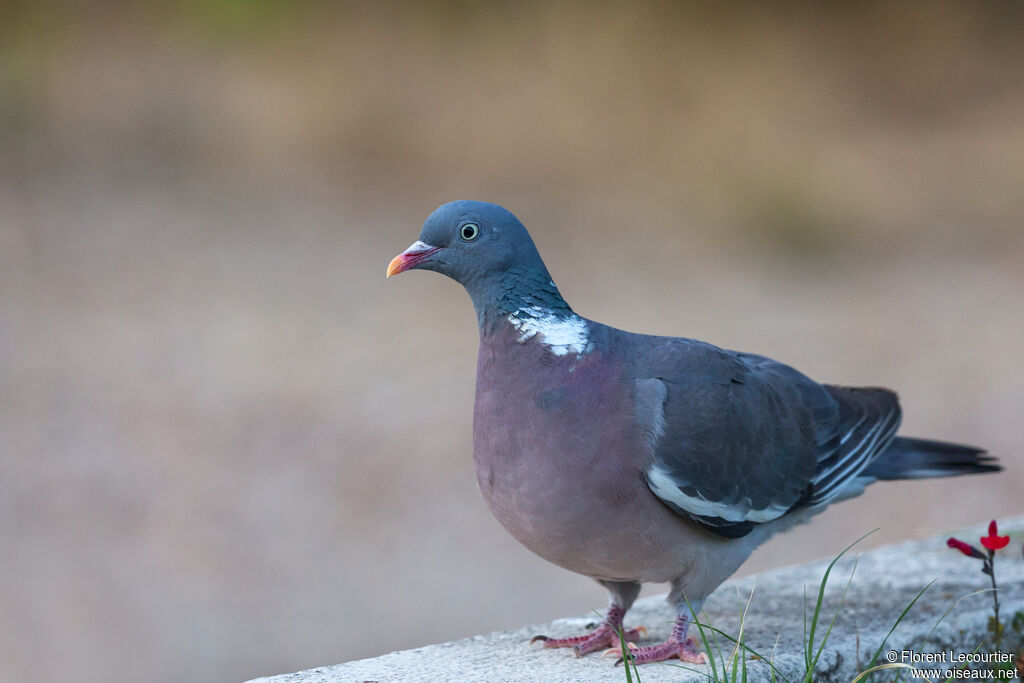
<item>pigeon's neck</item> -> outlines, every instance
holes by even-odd
[[[572,315],[572,310],[562,296],[545,268],[521,268],[513,267],[503,271],[491,281],[472,283],[476,286],[467,287],[474,304],[481,330],[488,330],[501,320],[520,311],[538,309],[550,315],[561,316]]]
[[[526,343],[535,337],[555,355],[582,354],[591,350],[588,322],[575,314],[562,296],[546,270],[513,269],[506,270],[500,279],[479,296],[473,296],[482,337],[513,328],[517,344]]]

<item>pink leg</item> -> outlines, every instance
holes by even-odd
[[[698,664],[703,664],[708,662],[705,654],[697,651],[694,639],[686,637],[689,624],[689,616],[684,613],[680,612],[674,625],[672,633],[668,640],[661,644],[633,649],[629,652],[631,660],[636,664],[640,664],[665,661],[672,658],[677,658],[681,661]],[[624,661],[620,658],[615,665],[620,664]]]
[[[609,608],[603,622],[592,633],[566,638],[553,639],[543,635],[535,636],[530,642],[542,641],[545,648],[553,648],[572,647],[577,657],[597,650],[613,647],[619,647],[619,633],[625,613],[625,609],[618,605],[612,604]],[[646,630],[642,626],[634,629],[623,631],[622,635],[628,641],[634,640],[642,635],[646,635]]]

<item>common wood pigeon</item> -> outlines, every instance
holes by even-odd
[[[498,521],[529,550],[562,567],[598,580],[611,594],[605,621],[596,630],[573,638],[540,638],[546,647],[572,647],[578,655],[618,645],[618,631],[643,582],[670,583],[669,602],[677,609],[674,630],[665,643],[632,650],[637,664],[676,658],[693,663],[705,660],[687,633],[691,613],[768,538],[812,517],[830,504],[858,495],[873,481],[993,472],[1000,469],[982,448],[896,436],[902,415],[896,394],[885,388],[859,388],[820,384],[787,365],[759,355],[726,350],[692,339],[631,333],[577,316],[560,294],[526,229],[512,213],[492,203],[457,201],[440,206],[426,221],[417,242],[390,261],[387,276],[413,269],[435,270],[463,284],[472,299],[480,326],[473,445],[476,476],[485,500]],[[628,640],[641,634],[634,629],[624,634]]]

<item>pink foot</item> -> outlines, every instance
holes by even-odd
[[[641,664],[666,661],[675,657],[684,662],[699,664],[706,664],[708,660],[705,654],[696,650],[696,642],[692,637],[682,641],[671,639],[661,644],[631,649],[630,658],[634,664]],[[616,667],[623,662],[622,657],[616,663]]]
[[[544,635],[538,635],[531,639],[530,644],[539,641],[544,642],[544,648],[555,648],[572,647],[577,657],[602,649],[619,647],[619,631],[622,627],[622,620],[626,611],[617,605],[609,606],[605,619],[596,630],[591,633],[573,637],[554,639]],[[643,626],[623,631],[622,635],[626,640],[630,641],[642,636],[646,636],[647,630]]]
[[[542,641],[545,648],[555,648],[572,647],[576,656],[582,656],[600,649],[613,648],[619,648],[619,634],[606,623],[602,623],[596,630],[589,634],[565,638],[553,639],[543,635],[535,636],[530,642]],[[643,626],[624,631],[622,635],[628,642],[646,635],[647,631]]]

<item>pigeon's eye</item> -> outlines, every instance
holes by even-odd
[[[468,242],[474,241],[479,236],[480,232],[479,226],[476,223],[468,222],[459,227],[459,233],[462,240]]]

